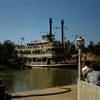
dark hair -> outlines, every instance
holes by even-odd
[[[99,64],[93,64],[92,69],[96,71],[100,71],[100,69],[98,65]]]
[[[89,66],[90,65],[90,61],[88,60],[86,60],[85,63],[85,65]]]

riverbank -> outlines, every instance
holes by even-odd
[[[8,68],[4,65],[0,65],[0,70],[4,70]]]
[[[0,65],[0,70],[4,70],[11,69],[15,69],[14,65],[8,64],[4,64]]]
[[[4,70],[11,69],[20,69],[25,68],[23,66],[19,66],[15,64],[1,64],[0,66],[0,70]]]
[[[67,100],[65,99],[70,100],[77,100],[77,85],[71,85],[69,86],[65,86],[50,88],[37,90],[25,92],[13,93],[11,93],[12,100]]]

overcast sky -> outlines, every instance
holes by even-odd
[[[85,40],[86,45],[88,45],[91,40],[95,43],[100,42],[100,0],[0,0],[0,42],[2,42],[5,40],[10,40],[14,42],[14,43],[18,43],[18,39],[19,41],[22,35],[25,39],[25,43],[36,40],[41,40],[40,32],[49,32],[49,18],[52,18],[53,20],[53,27],[61,27],[61,22],[62,18],[64,21],[64,25],[69,29],[67,30],[65,29],[64,31],[65,37],[68,37],[76,34],[83,37]],[[61,40],[61,30],[53,29],[53,33],[57,34],[56,35],[56,39],[58,40]],[[73,40],[73,38],[67,38],[67,40]]]

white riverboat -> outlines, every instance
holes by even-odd
[[[63,40],[63,26],[64,28],[63,23],[64,25],[63,19],[61,23],[63,24],[61,24],[62,26],[62,42],[55,40],[55,36],[56,35],[52,34],[52,19],[50,19],[50,33],[41,33],[42,40],[40,41],[36,41],[28,43],[27,43],[26,47],[25,45],[18,45],[17,44],[16,49],[18,56],[22,57],[26,59],[27,59],[26,62],[26,66],[33,66],[31,67],[38,66],[50,66],[48,67],[55,66],[61,66],[72,65],[76,65],[76,61],[73,61],[75,62],[69,64],[68,58],[67,51],[69,47],[68,47],[67,43],[64,43]]]

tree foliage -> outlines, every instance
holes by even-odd
[[[86,48],[85,45],[81,46],[81,48],[83,53],[90,53],[94,55],[100,57],[100,42],[97,43],[95,44],[93,41],[90,41],[90,42]],[[67,41],[66,45],[67,43],[68,49],[71,46],[71,47],[68,53],[68,56],[72,54],[77,54],[77,50],[75,44],[72,43],[70,43],[70,41]],[[72,44],[73,44],[73,45]],[[72,46],[71,45],[72,45]]]
[[[5,40],[3,44],[0,44],[0,63],[8,63],[10,58],[11,59],[12,59],[14,55],[14,43],[9,40],[6,40],[6,42]]]
[[[89,45],[88,46],[83,49],[85,49],[85,53],[91,53],[97,56],[100,56],[100,42],[99,42],[96,44],[95,45],[93,41],[90,41]]]
[[[0,64],[9,65],[7,64],[14,65],[18,65],[20,67],[22,64],[22,58],[19,58],[16,53],[15,50],[15,44],[9,40],[5,40],[4,43],[0,43]]]
[[[3,49],[4,47],[4,52],[6,57],[11,58],[14,56],[14,47],[15,47],[13,42],[9,41],[11,40],[6,40],[5,42],[4,40]]]

